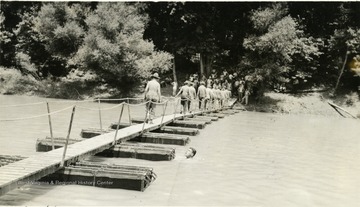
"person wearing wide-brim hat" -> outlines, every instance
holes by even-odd
[[[160,77],[159,77],[158,73],[155,73],[151,75],[151,79],[147,84],[145,89],[144,96],[145,100],[149,102],[146,105],[146,111],[149,122],[152,123],[152,116],[155,116],[154,110],[156,105],[156,102],[160,102],[161,98],[161,89],[159,81]]]

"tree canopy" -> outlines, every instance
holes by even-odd
[[[56,2],[30,2],[4,1],[0,9],[0,50],[1,66],[14,69],[40,80],[52,77],[72,77],[77,74],[91,74],[92,79],[123,91],[125,93],[140,85],[153,72],[167,74],[176,65],[176,73],[193,73],[197,72],[206,77],[212,69],[219,71],[226,70],[238,73],[242,77],[253,79],[260,88],[269,89],[286,84],[290,90],[315,86],[346,87],[354,90],[359,80],[352,70],[354,61],[360,53],[360,4],[356,2],[229,2]]]

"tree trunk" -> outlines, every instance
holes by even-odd
[[[176,92],[178,88],[178,84],[176,72],[176,68],[175,61],[176,63],[175,58],[175,52],[173,52],[173,81],[174,79],[173,84],[173,96],[177,95],[176,94]]]
[[[173,53],[173,79],[176,84],[177,82],[176,67],[175,62],[175,53]]]
[[[203,53],[200,53],[200,78],[204,77],[205,73],[205,66],[204,68],[205,64],[205,57]]]
[[[346,63],[347,63],[348,55],[348,48],[346,51],[345,58],[343,63],[342,68],[336,83],[335,87],[333,91],[334,96],[335,94],[337,89],[340,82],[341,76],[342,76],[345,69]]]
[[[207,78],[209,74],[210,75],[212,68],[212,64],[213,56],[209,54],[201,53],[200,54],[200,69],[201,77],[206,76]]]
[[[212,69],[213,55],[208,55],[207,57],[206,66],[207,72],[206,70],[207,76],[211,74]]]

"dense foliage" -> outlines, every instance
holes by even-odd
[[[0,66],[7,68],[0,71],[0,78],[14,84],[11,80],[19,79],[19,74],[32,80],[28,83],[58,81],[72,83],[79,80],[82,84],[119,89],[124,95],[142,85],[143,81],[153,72],[158,72],[164,77],[169,76],[171,69],[177,74],[198,72],[203,76],[208,76],[211,70],[237,72],[241,77],[249,79],[259,91],[281,87],[293,90],[315,87],[331,87],[335,91],[341,87],[356,90],[360,80],[355,65],[360,54],[360,2],[284,2],[280,3],[264,2],[144,2],[140,3],[130,2],[30,2],[6,1],[1,3],[0,20]]]

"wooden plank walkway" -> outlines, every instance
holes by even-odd
[[[60,169],[60,166],[64,148],[60,148],[35,155],[14,163],[9,164],[0,168],[0,196],[12,190],[25,184],[29,184],[45,176],[53,173]],[[114,141],[115,131],[97,136],[68,146],[66,155],[64,161],[64,166],[66,166],[77,161],[80,161],[86,158],[111,147]],[[142,134],[143,124],[137,124],[119,130],[117,136],[117,142],[126,141]],[[144,133],[157,129],[171,122],[175,119],[184,118],[183,114],[180,114],[163,116],[163,121],[161,125],[162,116],[153,120],[153,124],[145,124]],[[196,112],[194,113],[185,115],[185,117],[201,114],[203,112]]]

